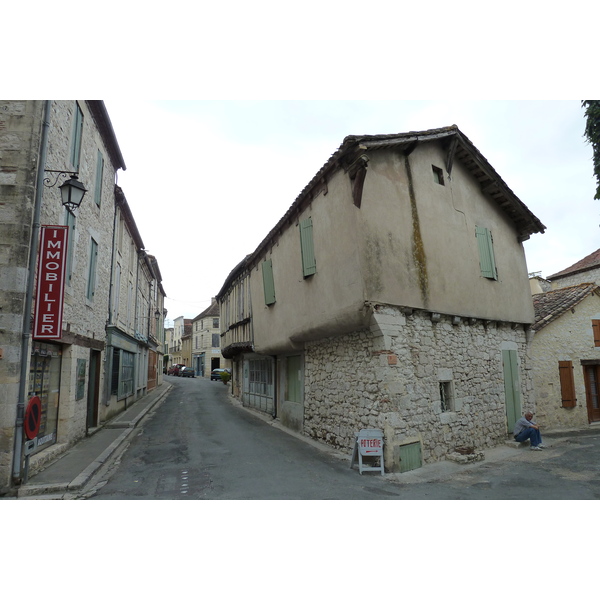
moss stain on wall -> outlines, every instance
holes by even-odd
[[[420,230],[419,217],[416,202],[416,198],[414,190],[412,174],[409,160],[409,156],[405,156],[405,165],[408,181],[408,185],[411,207],[413,238],[412,250],[414,262],[417,269],[418,280],[425,308],[428,306],[429,298],[428,278],[426,257],[422,238]]]

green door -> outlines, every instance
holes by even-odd
[[[506,411],[508,432],[512,432],[516,421],[520,418],[522,409],[521,404],[521,400],[518,368],[517,361],[517,352],[514,350],[502,350]]]
[[[287,401],[301,403],[302,401],[301,378],[301,356],[289,356],[287,359]]]

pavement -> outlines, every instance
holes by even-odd
[[[78,497],[96,474],[104,467],[109,466],[116,454],[123,450],[127,443],[147,414],[164,399],[173,386],[164,382],[163,384],[140,399],[127,409],[116,416],[96,431],[73,446],[42,470],[30,476],[27,482],[17,489],[17,498],[30,499],[74,499]]]
[[[173,386],[164,382],[160,387],[149,393],[129,408],[61,455],[42,470],[30,476],[27,482],[19,487],[16,495],[16,499],[76,499],[85,497],[100,475],[108,470],[127,447],[129,440],[151,410],[165,398]],[[528,444],[520,444],[509,438],[504,444],[491,448],[486,448],[472,461],[465,457],[458,457],[459,461],[447,460],[425,465],[417,469],[402,473],[387,473],[383,475],[389,482],[410,484],[439,481],[486,463],[502,462],[523,457],[525,451],[529,455]],[[315,440],[290,431],[267,415],[246,408],[266,422],[305,442],[350,464],[351,456]],[[557,449],[566,444],[574,432],[544,432],[544,442],[548,449]],[[243,408],[240,402],[230,398],[231,402]],[[538,460],[541,453],[532,453]]]

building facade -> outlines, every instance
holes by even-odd
[[[416,455],[424,463],[442,459],[461,446],[487,447],[502,442],[531,400],[532,379],[527,350],[534,316],[522,242],[545,229],[458,128],[454,127],[388,136],[349,136],[307,186],[261,244],[231,272],[219,293],[223,355],[234,360],[232,390],[248,405],[273,414],[288,427],[347,451],[352,449],[356,431],[377,427],[385,432],[385,467],[403,471]]]
[[[545,427],[562,430],[584,427],[600,422],[600,290],[600,248],[566,268],[550,276],[545,281],[535,277],[531,286],[535,311],[535,322],[531,330],[535,333],[531,347],[534,367],[537,417]]]
[[[106,363],[107,333],[115,259],[113,249],[115,221],[118,210],[114,183],[116,172],[126,167],[103,101],[1,101],[0,106],[0,297],[0,480],[0,495],[21,483],[26,462],[31,474],[92,430],[109,416],[110,408],[104,401],[109,377],[104,367]],[[62,204],[60,186],[74,174],[87,191],[80,208],[68,207]],[[39,405],[39,411],[31,421],[25,421],[29,406]],[[53,318],[56,322],[55,331],[48,324]]]
[[[219,368],[229,368],[229,362],[221,355],[220,322],[220,310],[216,298],[212,298],[210,306],[192,320],[192,365],[196,372],[196,375],[209,378],[212,370]]]
[[[545,429],[566,430],[586,427],[591,423],[600,423],[600,287],[594,283],[581,283],[577,285],[563,287],[533,295],[535,312],[534,335],[530,350],[534,375],[536,419]]]
[[[171,344],[171,364],[174,365],[176,364],[191,365],[191,342],[190,338],[192,330],[192,319],[188,319],[181,316],[174,319],[174,323]]]

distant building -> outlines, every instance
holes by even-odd
[[[192,320],[192,331],[193,335],[192,346],[192,363],[197,375],[204,377],[210,377],[211,370],[219,368],[227,368],[229,365],[229,361],[225,360],[221,353],[220,340],[220,314],[219,305],[213,296],[210,306]]]

